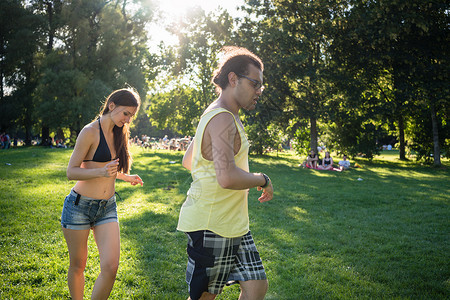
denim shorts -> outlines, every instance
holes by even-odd
[[[62,228],[78,230],[84,230],[92,228],[96,226],[111,222],[118,222],[117,209],[115,198],[115,195],[108,199],[95,199],[83,196],[78,194],[72,189],[65,199],[61,219]]]

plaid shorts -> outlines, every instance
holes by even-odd
[[[267,279],[266,274],[261,259],[257,250],[250,232],[243,236],[234,238],[226,238],[218,235],[210,231],[198,231],[194,232],[187,232],[188,240],[187,253],[188,251],[188,262],[186,274],[186,281],[189,286],[189,291],[191,299],[199,299],[204,291],[213,294],[219,294],[223,290],[224,286],[234,284],[240,281],[257,280],[263,280]]]

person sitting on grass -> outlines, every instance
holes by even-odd
[[[344,155],[342,160],[340,161],[339,162],[339,167],[341,171],[346,170],[348,170],[350,167],[350,162],[351,161],[347,160],[347,156],[345,155]]]
[[[306,161],[305,167],[315,169],[317,168],[318,157],[314,150],[311,150],[309,155],[307,156]]]
[[[320,165],[319,164],[318,169],[325,170],[333,170],[333,159],[331,157],[329,152],[327,150],[325,153],[325,156],[322,161],[322,165]]]

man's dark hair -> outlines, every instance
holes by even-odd
[[[246,48],[239,47],[233,46],[227,46],[222,48],[224,55],[218,67],[213,74],[212,83],[216,86],[216,90],[219,92],[227,87],[229,83],[228,78],[228,74],[231,72],[238,74],[248,75],[248,67],[251,63],[253,65],[262,71],[264,71],[264,66],[260,58]]]

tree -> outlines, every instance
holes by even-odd
[[[204,11],[197,7],[188,12],[184,18],[168,26],[168,30],[178,37],[179,45],[165,48],[163,55],[165,59],[161,61],[161,67],[164,71],[159,81],[155,83],[148,112],[151,122],[160,129],[168,128],[182,135],[193,134],[203,110],[213,101],[216,96],[211,80],[213,71],[217,63],[217,55],[222,47],[229,44],[232,27],[232,19],[226,11],[220,11],[206,15]]]
[[[58,46],[50,50],[42,59],[39,82],[35,94],[38,105],[36,117],[40,120],[42,128],[50,127],[54,130],[61,128],[69,128],[77,134],[83,125],[90,121],[96,116],[105,97],[114,89],[130,86],[135,87],[145,101],[147,87],[147,81],[152,80],[155,74],[150,68],[153,63],[154,57],[150,55],[146,47],[147,37],[145,27],[152,17],[152,8],[144,3],[128,8],[129,1],[112,1],[97,0],[93,1],[63,1],[59,21],[60,26],[55,30],[54,37],[58,42]]]
[[[133,5],[127,0],[108,1],[104,0],[82,1],[44,0],[20,1],[7,0],[0,3],[1,22],[0,39],[2,45],[1,52],[0,71],[2,83],[0,104],[2,117],[1,124],[2,129],[23,126],[26,131],[26,143],[31,143],[31,127],[42,129],[42,136],[44,140],[48,139],[50,130],[62,132],[61,128],[69,128],[78,133],[82,125],[94,118],[103,99],[114,89],[130,85],[136,88],[141,95],[145,97],[148,80],[152,80],[155,75],[154,71],[149,70],[154,58],[147,50],[147,34],[144,27],[152,19],[153,9],[150,1],[133,1]]]
[[[405,131],[413,109],[418,106],[413,102],[419,99],[418,95],[426,90],[428,99],[448,99],[448,88],[439,89],[430,89],[428,82],[439,83],[439,87],[444,87],[442,78],[448,77],[448,66],[445,62],[448,55],[448,30],[447,26],[448,10],[443,2],[414,0],[410,1],[349,1],[349,9],[344,18],[341,19],[339,29],[334,36],[332,49],[334,59],[344,71],[367,82],[374,87],[378,85],[381,95],[378,110],[384,112],[382,118],[385,122],[396,124],[400,147],[400,159],[406,159],[405,155],[406,151]],[[433,127],[435,139],[438,142],[438,124],[434,123]],[[390,82],[382,86],[378,83],[386,80]],[[428,106],[432,112],[434,100]],[[439,157],[439,149],[435,147],[438,154],[434,157]]]
[[[328,35],[334,19],[338,16],[340,8],[340,1],[303,1],[281,0],[279,1],[249,1],[246,10],[249,14],[253,14],[254,18],[247,18],[242,22],[240,37],[248,47],[262,56],[266,69],[271,70],[265,75],[269,86],[264,92],[263,104],[273,109],[263,109],[269,114],[268,118],[282,126],[288,124],[289,136],[296,139],[296,133],[300,126],[304,126],[304,118],[309,121],[310,142],[309,147],[317,152],[318,140],[318,120],[325,118],[327,113],[326,107],[327,103],[332,97],[333,86],[327,76],[330,65],[328,50],[330,39]]]
[[[0,14],[1,26],[0,32],[1,54],[0,70],[2,85],[0,96],[1,126],[4,129],[12,129],[16,126],[21,126],[25,129],[26,135],[25,141],[27,145],[31,145],[31,134],[32,126],[34,122],[32,118],[34,109],[32,94],[36,84],[36,77],[37,69],[35,53],[40,48],[39,32],[42,27],[42,18],[33,14],[30,8],[23,7],[21,1],[7,0],[0,3]]]

